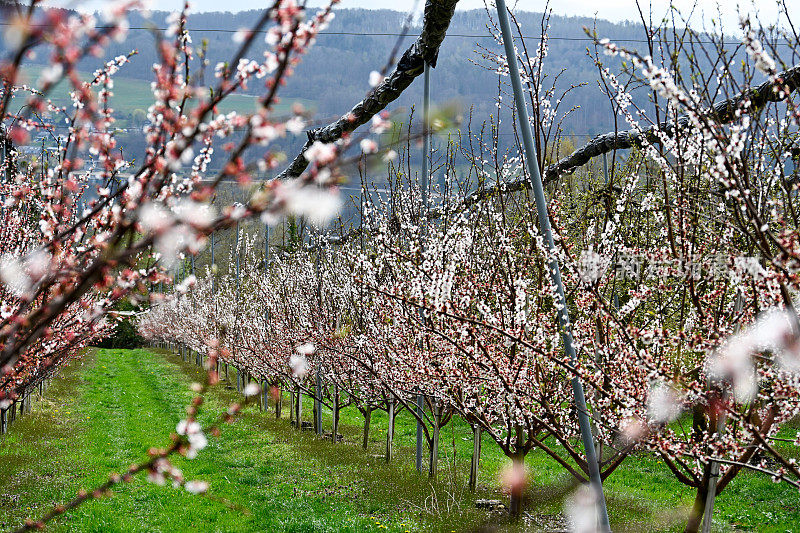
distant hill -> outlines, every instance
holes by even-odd
[[[336,18],[302,62],[282,94],[285,99],[299,98],[313,103],[319,117],[339,115],[356,102],[368,89],[368,74],[384,65],[397,38],[388,34],[399,33],[407,14],[388,10],[343,9],[336,12]],[[643,28],[631,23],[615,23],[582,17],[553,16],[550,20],[550,50],[546,65],[549,72],[556,74],[564,68],[558,83],[562,89],[583,83],[588,85],[571,92],[562,105],[563,111],[575,106],[581,106],[565,123],[567,132],[585,135],[607,130],[613,124],[609,105],[597,87],[597,70],[586,54],[588,43],[582,28],[596,26],[600,34],[619,40],[643,39]],[[501,52],[487,30],[488,17],[484,10],[475,10],[456,13],[440,54],[438,64],[432,76],[432,97],[439,103],[458,101],[465,113],[473,107],[475,119],[483,120],[496,110],[494,101],[498,88],[498,75],[477,65],[486,63],[480,56],[481,46],[491,53]],[[191,15],[189,23],[195,45],[207,40],[211,65],[229,58],[234,49],[231,30],[249,27],[256,18],[256,10],[234,13],[203,13]],[[152,65],[156,60],[152,37],[147,30],[132,29],[127,41],[110,45],[106,58],[113,57],[137,49],[139,54],[117,75],[121,78],[151,79]],[[541,13],[517,12],[517,19],[525,35],[537,36],[541,33],[542,17]],[[407,108],[421,100],[420,84],[408,91],[394,106]],[[101,64],[102,59],[91,58],[83,62],[80,70],[91,71]],[[150,20],[161,27],[165,24],[166,12],[153,12]],[[132,28],[141,27],[149,23],[135,12],[130,19]],[[249,56],[257,57],[266,46],[261,38]],[[403,47],[416,38],[419,28],[412,28]],[[539,44],[536,38],[528,38],[527,47],[534,48]],[[35,61],[47,62],[46,54],[39,54]],[[258,92],[259,87],[252,87],[251,92]]]

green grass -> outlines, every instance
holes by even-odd
[[[478,495],[472,496],[465,488],[472,445],[470,428],[457,418],[441,434],[440,482],[432,483],[416,474],[413,466],[414,420],[404,412],[396,418],[395,459],[389,466],[384,461],[386,414],[374,412],[368,451],[360,449],[362,419],[356,409],[345,409],[340,430],[346,442],[338,445],[288,427],[288,396],[281,421],[250,406],[235,423],[226,426],[196,460],[175,460],[188,479],[205,479],[211,486],[209,497],[193,496],[180,489],[149,484],[142,476],[122,487],[112,497],[88,503],[53,523],[52,531],[460,531],[501,520],[473,508],[474,497],[502,498],[497,477],[507,461],[489,439],[484,440]],[[146,456],[148,447],[165,445],[191,395],[188,385],[199,376],[198,369],[175,356],[148,350],[96,350],[64,371],[53,383],[43,401],[34,404],[34,412],[17,420],[0,446],[0,530],[9,529],[71,498],[81,488],[90,488]],[[693,493],[675,481],[661,462],[646,456],[631,458],[607,481],[610,515],[630,531],[679,530]],[[800,531],[800,498],[797,491],[756,474],[744,473],[719,497],[714,522],[716,531]],[[564,506],[559,488],[568,485],[561,469],[537,451],[527,458],[534,482],[533,494],[541,502],[532,509],[537,524],[552,521]],[[238,398],[236,392],[224,384],[207,395],[200,420],[207,422]],[[311,420],[311,403],[306,401],[303,418]],[[324,411],[325,425],[330,428],[330,412]]]

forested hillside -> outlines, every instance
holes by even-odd
[[[342,9],[303,60],[282,94],[283,99],[314,97],[318,117],[337,116],[354,104],[354,95],[361,95],[369,89],[369,73],[385,65],[403,27],[407,13],[386,10]],[[586,50],[593,47],[582,28],[596,26],[599,34],[617,41],[642,40],[645,36],[640,24],[616,23],[582,17],[551,16],[550,21],[548,71],[556,74],[561,68],[567,69],[560,75],[558,85],[562,90],[574,85],[586,84],[566,96],[562,109],[580,105],[580,112],[572,114],[565,122],[565,132],[582,135],[598,133],[613,127],[613,115],[597,84],[597,70]],[[481,9],[456,13],[440,52],[438,63],[432,78],[432,97],[437,103],[458,102],[465,115],[474,107],[474,116],[484,121],[494,111],[499,77],[495,71],[480,67],[490,65],[481,56],[485,50],[499,55],[501,48],[494,41],[488,28],[486,12]],[[210,67],[206,75],[210,84],[214,65],[231,57],[236,47],[234,31],[250,26],[257,14],[256,10],[234,13],[203,13],[191,15],[188,23],[196,49],[206,40]],[[157,61],[151,33],[145,30],[133,29],[125,41],[111,44],[103,58],[86,59],[81,64],[81,70],[91,71],[99,67],[104,59],[138,50],[137,55],[118,76],[151,80],[153,63]],[[526,46],[532,49],[539,45],[543,14],[520,11],[515,15],[527,38]],[[152,24],[162,28],[166,26],[167,12],[153,12],[149,20],[134,12],[129,20],[132,28],[144,28]],[[393,107],[408,108],[420,99],[422,85],[405,93]],[[258,38],[248,57],[259,57],[267,45]],[[419,32],[419,25],[410,28],[400,50],[404,49]],[[249,92],[255,94],[264,89],[258,84],[251,84]],[[47,56],[41,53],[33,62],[47,62]],[[643,48],[645,43],[630,43]]]

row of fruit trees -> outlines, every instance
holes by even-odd
[[[573,396],[578,382],[585,391],[602,481],[635,454],[650,453],[697,496],[686,529],[698,530],[707,506],[742,470],[756,470],[800,489],[800,468],[790,453],[800,440],[781,428],[800,413],[800,329],[795,308],[800,262],[800,216],[796,205],[800,68],[782,63],[800,47],[797,36],[780,28],[764,30],[743,17],[740,44],[729,53],[724,38],[665,27],[648,28],[647,56],[589,34],[600,85],[618,127],[573,151],[564,140],[553,76],[546,75],[547,38],[518,50],[523,85],[534,113],[531,125],[537,142],[555,240],[551,249],[539,229],[520,143],[499,144],[496,125],[515,116],[499,94],[496,124],[438,151],[445,185],[422,191],[409,159],[412,144],[438,126],[433,120],[395,146],[378,146],[377,135],[395,127],[390,116],[378,114],[435,60],[457,1],[427,1],[421,35],[400,59],[369,78],[373,87],[356,107],[328,126],[310,130],[302,151],[277,178],[256,184],[255,175],[279,171],[284,158],[269,146],[276,139],[299,134],[309,126],[308,114],[296,105],[288,117],[274,112],[280,88],[334,14],[331,5],[312,15],[290,0],[277,0],[254,25],[233,35],[238,48],[230,62],[207,66],[203,46],[191,42],[185,10],[164,28],[152,28],[161,60],[154,65],[153,102],[144,131],[149,146],[144,161],[126,161],[114,138],[113,77],[136,53],[110,60],[87,80],[76,70],[80,61],[127,33],[125,14],[135,3],[113,4],[100,25],[92,16],[62,10],[13,7],[4,10],[7,54],[1,62],[3,130],[0,355],[0,407],[4,432],[16,406],[83,349],[114,331],[109,315],[124,300],[143,309],[136,322],[144,337],[198,352],[208,373],[170,445],[72,503],[78,504],[143,471],[170,477],[196,491],[200,482],[185,482],[167,460],[175,452],[192,457],[205,446],[205,432],[195,421],[205,390],[219,381],[220,364],[235,366],[259,385],[243,387],[249,399],[268,386],[308,395],[334,413],[334,436],[340,409],[353,404],[368,418],[373,410],[406,411],[418,419],[435,472],[439,430],[457,416],[491,439],[520,471],[511,477],[512,511],[519,512],[525,456],[538,449],[579,483],[590,479]],[[226,274],[206,257],[215,234],[256,219],[277,229],[287,217],[304,217],[318,228],[266,253],[252,231],[237,239]],[[341,184],[381,157],[388,167],[390,195],[382,194],[363,179],[357,225],[331,224],[341,203]],[[51,131],[55,120],[67,124],[68,134],[56,153],[25,158],[16,151],[36,130]],[[219,102],[251,85],[263,86],[256,113],[219,114]],[[52,54],[35,87],[21,83],[23,60],[34,53]],[[249,195],[244,204],[214,201],[222,183],[234,181]],[[478,58],[502,80],[509,74],[507,57],[487,51]],[[577,361],[567,356],[557,315],[568,310]],[[71,86],[72,108],[57,107],[47,97],[60,81]],[[560,264],[567,298],[560,299],[549,270]],[[255,39],[265,39],[267,50],[252,60],[249,54]],[[599,172],[595,157],[612,155],[611,171]],[[31,529],[66,511],[67,505],[22,528]],[[602,502],[589,498],[583,511],[592,518]],[[647,87],[652,101],[642,103],[631,87]],[[219,421],[231,420],[242,406],[234,405]]]

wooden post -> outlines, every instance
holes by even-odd
[[[371,416],[372,410],[368,408],[364,413],[364,418],[363,441],[363,447],[365,450],[368,449],[368,443],[370,426]]]
[[[429,478],[435,478],[437,474],[439,441],[440,428],[441,412],[442,408],[440,403],[438,400],[434,402],[433,433],[432,445],[430,451],[429,474]]]
[[[473,453],[471,461],[469,484],[469,489],[473,492],[475,492],[477,487],[477,481],[480,458],[481,450],[481,429],[479,425],[475,424],[473,427]]]
[[[393,448],[393,441],[395,417],[395,402],[394,397],[389,399],[388,410],[388,426],[387,430],[386,453],[385,459],[387,463],[391,463]]]

